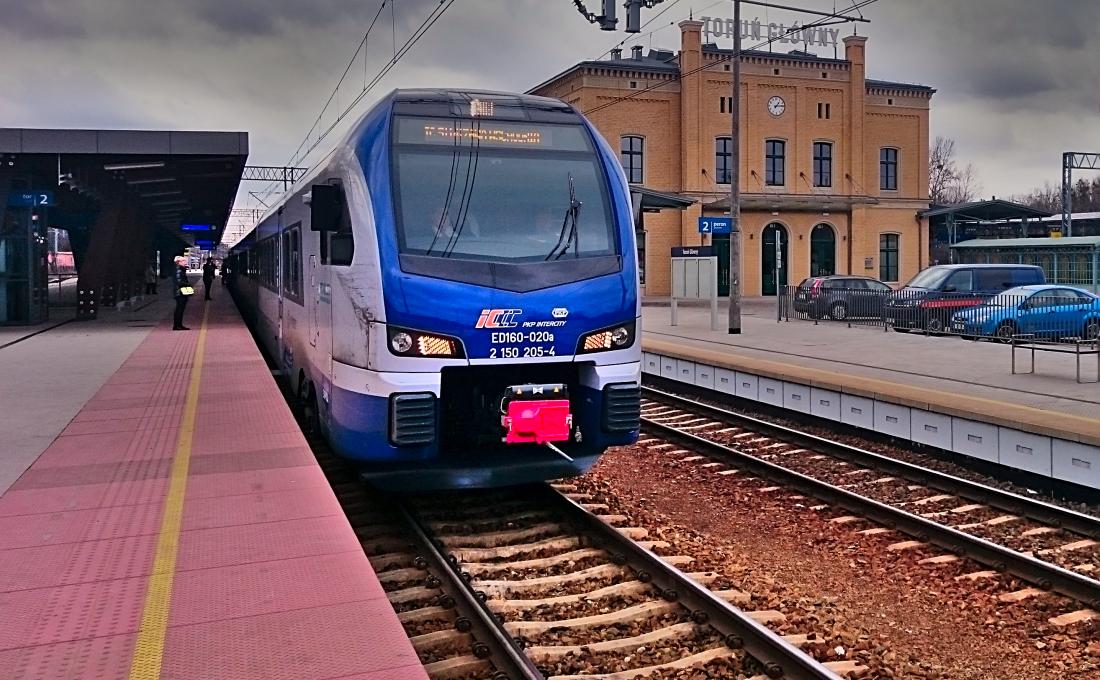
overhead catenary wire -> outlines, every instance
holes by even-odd
[[[833,13],[819,20],[801,25],[796,28],[791,28],[777,35],[750,47],[742,48],[742,54],[768,46],[786,36],[806,29],[845,23],[844,14]],[[668,85],[668,81],[660,81],[646,87],[583,111],[584,116],[594,113]],[[732,51],[730,55],[678,75],[678,79],[693,75],[733,59]],[[846,12],[863,8],[879,0],[860,0],[844,11]],[[741,30],[740,26],[735,30]]]
[[[356,97],[339,115],[335,121],[320,135],[305,153],[304,158],[324,140],[357,105],[399,62],[432,27],[455,2],[455,0],[440,0],[439,3],[402,46],[391,62],[381,69],[362,91]]]
[[[366,83],[367,69],[366,48],[369,36],[386,6],[392,0],[382,0],[370,24],[349,60],[347,65],[313,123],[308,130],[302,140],[285,165],[292,168],[300,159],[299,155],[309,141],[310,137],[321,122],[325,114],[337,96],[340,89],[355,63],[356,63],[361,52],[364,54],[364,88]],[[266,186],[262,192],[256,192],[265,196],[275,193],[278,183],[273,183]]]
[[[404,43],[353,99],[337,116],[334,122],[330,125],[310,143],[310,137],[320,123],[324,115],[358,56],[367,44],[367,38],[388,2],[393,7],[394,0],[383,0],[371,24],[328,101],[287,165],[292,166],[302,163],[317,146],[329,136],[332,132],[377,84],[396,67],[401,60],[447,11],[454,4],[455,0],[439,0],[438,3]],[[270,188],[264,194],[274,193]],[[396,34],[394,29],[393,33],[394,39]]]

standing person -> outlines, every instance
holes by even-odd
[[[174,320],[173,330],[191,330],[183,325],[183,319],[186,306],[189,298],[194,292],[187,275],[188,258],[178,255],[174,260],[176,267],[173,278],[175,303]]]
[[[209,257],[203,266],[202,271],[202,278],[204,286],[205,300],[211,300],[211,291],[215,277],[216,268],[212,257]]]
[[[145,295],[155,295],[157,292],[157,274],[154,265],[151,263],[147,265],[144,273],[145,291]]]

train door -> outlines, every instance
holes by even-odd
[[[317,258],[317,254],[311,254],[309,258],[309,283],[310,287],[308,311],[309,337],[310,346],[316,347],[319,331],[320,284],[318,276]]]
[[[276,234],[274,238],[275,266],[274,265],[275,274],[273,282],[275,286],[276,314],[276,343],[278,352],[276,362],[280,366],[285,370],[286,366],[286,356],[287,346],[284,331],[284,288],[285,264],[289,254],[285,251],[286,247],[282,219],[282,209],[278,213]]]
[[[319,258],[328,252],[322,247],[320,257],[316,252],[309,256],[308,329],[315,394],[317,398],[318,414],[322,428],[327,427],[332,376],[332,291],[330,277],[330,269],[325,261]],[[319,239],[326,241],[330,235],[324,232],[319,232]]]

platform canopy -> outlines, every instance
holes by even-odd
[[[125,296],[140,280],[141,274],[159,251],[164,272],[172,256],[195,244],[210,250],[219,243],[241,180],[248,153],[248,134],[242,132],[50,129],[0,128],[0,198],[5,222],[25,224],[30,251],[35,251],[36,240],[46,238],[47,227],[67,230],[82,289],[92,291],[98,302],[108,303]],[[30,252],[30,279],[36,275],[33,264],[40,253]]]
[[[683,210],[695,203],[695,199],[679,193],[658,191],[647,187],[634,185],[630,189],[632,195],[639,198],[642,211],[647,212],[658,212],[665,209],[672,209]]]
[[[1026,219],[1037,219],[1052,216],[1052,212],[1001,199],[994,199],[944,206],[935,206],[920,213],[920,217],[927,217],[930,221],[937,220],[945,220],[950,217],[957,222],[988,222]]]

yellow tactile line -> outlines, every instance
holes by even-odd
[[[207,328],[207,311],[210,307],[204,307],[175,453],[169,478],[169,485],[156,547],[154,563],[143,607],[141,622],[129,675],[130,680],[155,680],[160,677],[172,594],[186,488],[198,402]]]

